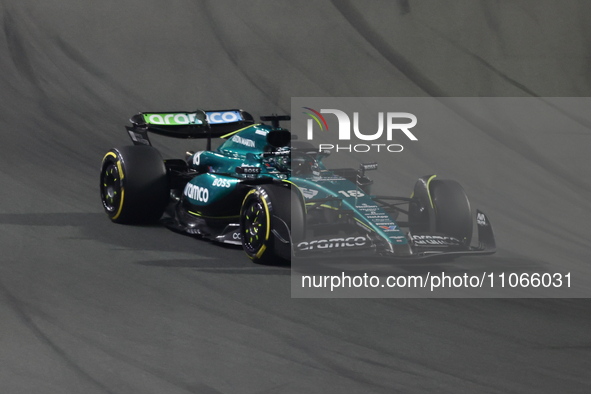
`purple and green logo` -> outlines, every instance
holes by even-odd
[[[303,113],[308,115],[312,118],[308,119],[308,127],[307,136],[308,140],[312,139],[312,119],[320,126],[321,131],[324,130],[322,124],[323,123],[326,128],[327,132],[328,131],[328,127],[326,121],[322,115],[317,111],[311,108],[307,107],[302,107],[314,113],[313,114],[309,112],[303,112]],[[320,120],[321,118],[322,122],[321,124]]]

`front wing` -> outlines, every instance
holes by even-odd
[[[311,257],[336,258],[359,256],[369,256],[373,255],[404,259],[420,259],[441,256],[483,255],[496,253],[496,244],[492,226],[487,216],[477,209],[477,227],[478,241],[476,246],[462,244],[459,240],[444,234],[432,233],[406,234],[406,244],[396,244],[375,233],[370,232],[345,235],[337,234],[305,239],[292,245],[292,253],[294,257],[299,258]]]

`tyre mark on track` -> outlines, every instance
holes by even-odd
[[[358,10],[347,1],[340,2],[335,0],[330,0],[333,5],[359,34],[371,45],[388,61],[412,82],[432,97],[448,97],[447,93],[402,55],[390,47],[388,43],[371,27]],[[510,133],[505,131],[493,124],[470,113],[459,106],[440,100],[442,104],[485,133],[492,139],[556,177],[558,181],[567,184],[571,189],[591,193],[591,185],[587,185],[580,182],[580,178],[546,158],[543,154],[537,151],[525,142],[518,140]]]
[[[10,55],[11,58],[18,71],[30,82],[37,87],[39,82],[34,70],[30,59],[25,48],[25,46],[17,25],[12,15],[9,11],[6,11],[2,20],[4,32]]]
[[[218,394],[222,393],[208,384],[196,382],[192,383],[182,381],[177,377],[172,374],[168,373],[160,368],[152,366],[148,363],[144,362],[137,358],[118,350],[115,346],[109,346],[104,343],[83,335],[79,332],[75,331],[71,331],[67,328],[56,324],[57,327],[66,332],[71,336],[94,347],[115,360],[120,361],[136,369],[147,373],[160,380],[180,389],[190,393],[211,394]],[[50,321],[50,317],[43,316],[45,320]]]
[[[544,97],[513,78],[504,73],[480,56],[474,53],[434,28],[422,23],[418,23],[426,29],[429,30],[462,53],[478,63],[483,67],[509,84],[521,90],[532,97],[540,98],[544,103],[570,119],[583,126],[591,129],[591,124],[588,120],[574,114],[570,113],[563,109],[547,101]]]
[[[142,97],[124,88],[109,75],[101,70],[91,61],[75,48],[62,39],[61,37],[58,36],[53,39],[57,47],[66,57],[85,71],[108,86],[114,91],[118,91],[137,102],[147,106],[147,101]],[[98,99],[103,102],[108,103],[107,101],[95,94]],[[90,88],[88,94],[94,93]]]
[[[361,14],[347,1],[342,1],[330,0],[337,11],[341,13],[343,16],[355,30],[391,64],[417,86],[429,95],[435,97],[445,97],[447,95],[437,84],[427,77],[402,55],[390,48],[387,42],[378,34],[374,30],[367,22]]]
[[[19,74],[29,82],[36,95],[36,102],[44,116],[43,127],[49,127],[47,120],[59,128],[71,118],[58,115],[57,106],[64,104],[60,100],[56,100],[54,95],[49,92],[48,83],[52,83],[63,86],[65,80],[81,89],[91,102],[100,104],[105,111],[110,111],[114,108],[110,101],[98,93],[87,81],[88,77],[80,78],[78,73],[74,72],[78,69],[96,79],[98,83],[107,87],[117,94],[121,93],[135,102],[145,103],[144,99],[120,86],[116,81],[107,74],[102,72],[73,47],[65,42],[61,37],[55,36],[52,32],[44,30],[32,21],[26,19],[28,15],[13,14],[6,10],[3,17],[0,21],[9,53],[9,57]],[[84,99],[80,98],[74,103],[80,107],[76,111],[83,112],[84,104]],[[44,67],[48,62],[61,66],[54,70]],[[62,55],[71,65],[63,63]]]
[[[19,300],[8,290],[4,284],[0,280],[0,291],[5,297],[7,301],[7,305],[15,312],[17,316],[39,341],[46,346],[52,351],[57,354],[64,364],[78,376],[108,394],[115,394],[115,392],[96,379],[81,367],[61,348],[50,339],[34,322],[21,306]]]
[[[398,0],[398,4],[400,9],[400,13],[401,15],[405,15],[411,13],[411,11],[410,0]]]
[[[255,78],[240,65],[230,46],[231,42],[224,34],[221,28],[215,23],[216,19],[214,14],[211,9],[209,2],[205,1],[200,9],[200,11],[204,12],[204,18],[207,22],[212,32],[219,43],[222,50],[226,53],[227,57],[234,66],[237,71],[242,74],[251,85],[259,91],[261,95],[267,99],[271,103],[286,113],[290,113],[290,110],[279,106],[279,97],[272,97],[267,93],[270,87],[261,86],[262,84],[254,79]]]
[[[418,23],[423,27],[441,38],[456,49],[473,60],[475,61],[483,67],[509,84],[521,90],[527,94],[534,97],[541,97],[540,95],[523,84],[509,76],[493,66],[493,65],[481,57],[470,51],[466,48],[460,45],[446,36],[441,32],[423,23]]]

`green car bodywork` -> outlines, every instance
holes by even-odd
[[[464,230],[458,232],[452,215],[442,224],[444,207],[446,196],[445,187],[455,190],[456,197],[465,198],[462,187],[442,181],[434,189],[433,176],[419,177],[411,197],[388,197],[371,195],[371,181],[364,172],[377,168],[377,163],[362,164],[360,169],[326,169],[322,159],[328,155],[305,142],[291,141],[289,131],[278,126],[280,120],[289,120],[289,116],[268,116],[260,119],[272,121],[272,125],[254,123],[252,116],[242,110],[198,111],[191,112],[141,113],[131,118],[133,126],[126,128],[135,146],[111,150],[102,161],[101,192],[105,209],[112,221],[128,223],[142,213],[140,205],[129,203],[130,198],[140,202],[147,193],[160,196],[151,200],[150,217],[158,218],[166,211],[163,223],[173,230],[224,243],[242,245],[251,259],[261,262],[277,257],[286,258],[318,252],[325,256],[356,250],[394,257],[417,258],[446,254],[486,254],[495,252],[494,238],[488,217],[477,210],[478,247],[470,246],[472,222],[469,204],[464,210]],[[187,153],[184,159],[162,160],[148,137],[148,132],[179,138],[208,138],[207,150]],[[133,190],[133,182],[123,178],[135,160],[140,167],[144,164],[159,173],[147,177],[141,190]],[[212,137],[226,140],[215,150],[210,148]],[[104,171],[121,172],[121,180],[117,181]],[[160,201],[165,192],[169,197],[165,207]],[[121,199],[108,199],[115,193],[121,193]],[[408,209],[400,209],[400,204],[408,204]],[[123,193],[129,197],[124,204]]]

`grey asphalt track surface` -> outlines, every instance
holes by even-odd
[[[0,2],[0,367],[0,393],[313,393],[317,392],[584,393],[591,391],[591,303],[584,299],[291,299],[289,268],[255,266],[238,250],[179,235],[158,226],[123,226],[111,224],[102,210],[98,190],[98,170],[103,154],[112,147],[130,143],[123,128],[130,116],[140,111],[243,108],[257,115],[289,112],[291,96],[590,96],[589,52],[591,3],[583,1],[368,1],[319,1],[177,2],[127,0],[102,2],[25,0]],[[458,145],[457,151],[476,150],[483,155],[465,155],[473,164],[418,153],[404,157],[403,176],[411,179],[439,168],[464,184],[473,201],[490,215],[497,233],[499,252],[488,261],[500,265],[544,264],[561,259],[576,272],[589,272],[589,206],[591,186],[586,149],[591,146],[588,117],[575,132],[499,134],[477,128]],[[181,157],[186,146],[175,141],[158,140],[166,157]]]

